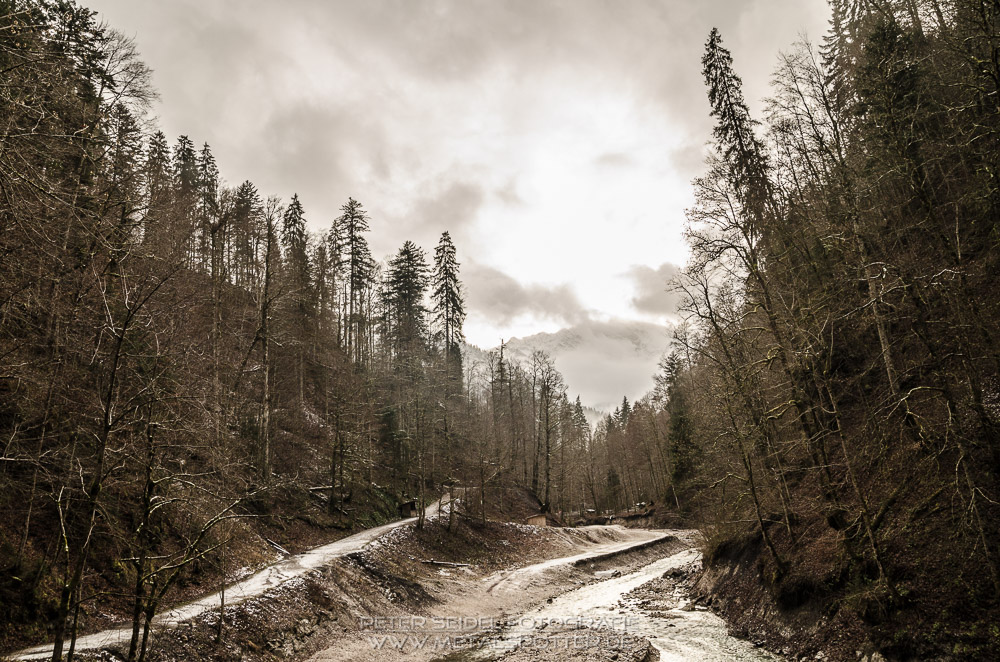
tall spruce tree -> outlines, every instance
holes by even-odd
[[[708,96],[711,107],[710,115],[718,120],[713,131],[721,157],[731,173],[731,178],[736,184],[736,192],[744,212],[752,222],[751,231],[758,236],[765,225],[764,218],[772,205],[771,186],[768,175],[768,166],[763,145],[754,132],[755,122],[752,118],[742,92],[742,81],[733,68],[732,54],[722,45],[722,38],[717,28],[712,28],[702,61],[704,78],[708,89]]]
[[[460,378],[462,369],[460,344],[464,339],[462,328],[465,317],[465,304],[459,274],[460,265],[456,257],[456,250],[449,233],[444,231],[435,250],[431,295],[434,303],[434,318],[438,328],[438,334],[442,343],[446,362],[450,372],[456,372]]]
[[[143,244],[148,253],[154,250],[161,251],[172,243],[168,239],[169,228],[168,217],[173,192],[170,149],[166,138],[162,131],[157,131],[149,138],[144,166],[144,178],[146,186],[146,209],[143,221]]]
[[[305,402],[305,359],[310,341],[311,305],[311,269],[307,246],[307,235],[304,209],[298,197],[295,193],[282,218],[282,227],[281,238],[283,253],[283,275],[289,296],[286,316],[292,341],[295,347],[295,371],[300,404]]]
[[[196,213],[198,193],[198,157],[193,143],[187,135],[181,135],[176,142],[173,152],[174,204],[173,208],[177,230],[173,237],[183,246],[188,266],[194,267],[197,259],[196,226]]]
[[[424,302],[429,282],[429,267],[423,250],[408,239],[390,262],[386,277],[388,300],[390,307],[392,341],[397,353],[411,352],[424,343],[427,337],[427,310]]]
[[[222,236],[224,220],[219,213],[219,170],[208,143],[204,143],[196,158],[197,178],[196,200],[197,208],[197,241],[199,254],[198,258],[201,268],[209,267],[214,277],[221,266]]]
[[[360,364],[364,351],[363,335],[366,324],[361,312],[365,302],[365,293],[371,288],[374,264],[365,234],[369,229],[369,216],[360,203],[353,198],[349,198],[348,202],[341,207],[342,214],[335,222],[336,231],[335,235],[339,243],[340,262],[344,265],[346,273],[346,290],[345,303],[346,307],[345,342],[347,354]]]
[[[236,190],[232,211],[229,252],[229,271],[236,287],[247,288],[255,286],[263,270],[261,265],[262,259],[261,245],[267,241],[264,236],[263,221],[264,203],[254,184],[245,180]]]
[[[309,273],[310,268],[307,247],[307,234],[304,209],[298,196],[294,194],[282,218],[282,232],[281,236],[285,269],[291,285],[296,292],[303,292],[308,288],[310,280]]]

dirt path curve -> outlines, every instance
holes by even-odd
[[[600,525],[591,527],[580,527],[577,531],[589,531],[599,534],[612,530],[619,539],[606,542],[598,542],[595,546],[575,555],[551,559],[529,566],[508,572],[502,572],[488,578],[488,592],[492,594],[526,589],[533,585],[547,580],[544,576],[546,572],[562,566],[567,567],[577,565],[592,559],[618,553],[645,544],[668,537],[669,532],[638,529],[629,529],[616,525]]]
[[[372,528],[333,542],[281,560],[225,588],[225,600],[227,607],[261,595],[285,582],[322,566],[337,558],[362,550],[373,541],[393,529],[415,523],[418,519],[414,517]],[[217,609],[221,600],[220,592],[216,592],[157,615],[153,620],[153,627],[172,627],[212,609]],[[78,637],[76,643],[76,651],[100,649],[129,641],[132,631],[130,623],[128,627],[113,629]],[[17,660],[31,660],[46,659],[52,656],[53,645],[50,643],[9,653],[4,659]],[[437,501],[426,508],[426,517],[437,516],[442,502]]]

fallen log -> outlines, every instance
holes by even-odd
[[[434,565],[452,567],[468,567],[472,564],[464,563],[459,563],[440,561],[431,559],[427,560],[423,559],[416,559],[413,557],[409,557],[413,560],[417,560],[421,562],[421,563]]]
[[[278,544],[270,539],[262,536],[265,541],[274,548],[280,553],[286,556],[292,555],[288,551]]]

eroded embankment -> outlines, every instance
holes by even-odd
[[[858,619],[843,611],[832,615],[824,606],[823,596],[811,592],[808,585],[795,576],[787,577],[778,588],[768,580],[763,545],[754,537],[726,545],[707,558],[701,571],[683,579],[683,590],[693,598],[695,604],[709,607],[726,621],[732,634],[795,660],[814,660],[866,662],[885,662],[886,658],[871,641],[869,629]]]
[[[400,634],[386,623],[403,623],[415,617],[477,620],[477,627],[449,628],[448,634],[479,637],[505,617],[586,581],[580,576],[592,576],[610,567],[637,565],[686,545],[675,540],[657,543],[664,549],[647,546],[653,540],[666,534],[625,530],[619,527],[589,527],[577,530],[548,529],[459,518],[454,531],[448,532],[446,520],[430,520],[422,531],[408,525],[384,534],[365,548],[287,581],[262,595],[226,608],[223,624],[217,608],[153,634],[148,659],[154,662],[172,660],[303,660],[390,660],[397,654],[379,647],[373,638]],[[442,651],[415,651],[399,650],[397,656],[409,660],[440,658]],[[121,659],[123,651],[117,646],[103,651],[89,651],[84,658]],[[576,569],[567,561],[541,571],[555,556],[579,563]],[[625,548],[639,543],[644,548],[628,553]]]

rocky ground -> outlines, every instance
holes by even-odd
[[[611,636],[607,632],[541,628],[527,644],[512,651],[493,651],[490,644],[500,633],[515,624],[522,613],[562,593],[615,572],[625,572],[690,545],[672,536],[623,554],[614,551],[624,543],[649,537],[617,527],[597,527],[575,530],[548,529],[534,530],[547,538],[541,548],[523,551],[522,562],[492,571],[481,564],[453,568],[440,566],[428,572],[426,567],[418,580],[430,599],[420,604],[401,605],[383,620],[363,620],[359,629],[336,638],[310,658],[310,662],[406,660],[410,661],[495,659],[505,653],[504,660],[648,660],[648,642],[631,637]],[[570,557],[566,562],[556,563],[538,558],[542,554],[546,559]],[[506,531],[521,531],[530,528],[504,524]],[[579,558],[583,554],[602,554],[594,558]],[[539,562],[530,564],[531,555]]]
[[[711,587],[741,575],[702,570],[697,535],[689,530],[654,532],[614,526],[593,526],[574,529],[542,528],[480,519],[458,515],[450,532],[446,515],[430,518],[422,530],[409,525],[393,529],[357,551],[281,584],[263,595],[226,608],[223,622],[217,608],[153,635],[149,658],[153,662],[199,660],[344,662],[348,661],[467,662],[492,659],[507,662],[650,662],[661,659],[776,660],[762,649],[767,647],[795,660],[857,660],[879,662],[878,653],[827,647],[826,651],[789,646],[792,629],[779,639],[746,624],[738,614],[755,614],[768,605],[720,604]],[[677,560],[667,571],[659,570],[606,606],[606,612],[648,619],[642,636],[615,623],[573,622],[566,596],[604,589],[601,581],[646,572]],[[684,646],[705,636],[699,622],[715,618],[710,636],[725,641],[714,657],[704,659]],[[123,650],[112,648],[76,656],[80,659],[123,660]],[[708,612],[719,608],[737,634],[753,643],[730,640],[721,621]],[[540,614],[567,618],[524,627],[525,618]],[[685,612],[695,612],[693,629]]]
[[[209,611],[178,626],[154,633],[148,659],[154,662],[198,660],[307,660],[317,662],[380,660],[462,660],[479,651],[481,644],[508,626],[517,615],[563,592],[617,572],[626,572],[691,545],[692,541],[671,536],[657,542],[655,534],[616,527],[588,527],[580,529],[539,528],[459,516],[452,532],[447,531],[447,517],[430,520],[422,531],[410,526],[395,529],[364,549],[291,580],[257,598],[226,608],[222,624],[218,610]],[[656,660],[645,640],[595,631],[585,647],[557,650],[552,646],[522,646],[503,658],[523,662],[529,660]],[[90,659],[123,660],[120,649],[88,653]],[[571,633],[552,630],[539,640],[567,638]],[[639,548],[621,554],[622,546],[638,544]],[[552,563],[554,558],[567,558],[566,562]]]
[[[599,632],[583,632],[572,629],[565,629],[560,631],[550,633],[551,638],[537,645],[525,645],[503,657],[503,662],[557,662],[565,660],[575,662],[592,662],[596,660],[619,662],[654,662],[660,659],[659,654],[646,639],[627,634]]]

